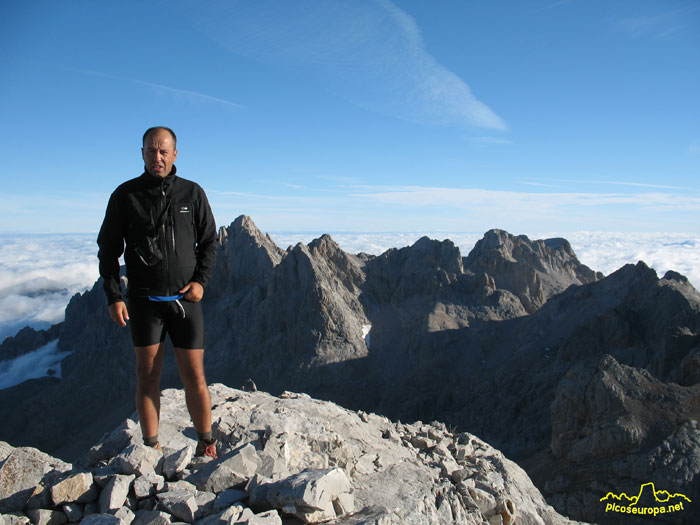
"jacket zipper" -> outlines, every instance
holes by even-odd
[[[170,290],[171,284],[169,280],[169,259],[167,237],[166,232],[166,228],[167,218],[162,221],[162,227],[161,225],[164,253],[164,263],[163,282],[166,283],[167,288],[165,293],[170,296]],[[166,200],[165,188],[164,187],[165,181],[161,181],[162,210],[165,212],[167,203]]]

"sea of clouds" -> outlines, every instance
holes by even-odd
[[[96,253],[97,247],[94,234],[0,236],[0,341],[27,325],[37,328],[45,328],[63,320],[65,308],[72,296],[91,287],[98,277],[98,271]]]
[[[73,295],[89,290],[98,278],[96,234],[46,235],[0,236],[0,341],[28,325],[38,329],[63,321],[65,308]],[[674,270],[686,276],[697,289],[700,284],[700,233],[634,233],[578,232],[564,233],[544,232],[527,235],[531,239],[563,237],[570,242],[580,261],[593,269],[608,275],[628,263],[634,264],[641,260],[656,270],[660,277],[668,270]],[[399,248],[411,245],[422,236],[440,240],[451,239],[466,256],[484,233],[415,232],[411,233],[338,233],[330,235],[346,252],[378,255],[391,248]],[[0,389],[17,384],[32,377],[40,377],[50,372],[60,377],[60,361],[64,356],[51,344],[39,350],[33,358],[23,356],[24,360],[3,362],[0,355]],[[319,233],[269,232],[272,238],[283,250],[300,242],[307,243],[318,237]]]

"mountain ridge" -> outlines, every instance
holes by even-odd
[[[660,469],[655,450],[668,441],[671,451],[694,450],[695,430],[687,425],[698,410],[694,394],[700,378],[700,294],[681,276],[671,271],[662,278],[644,264],[628,265],[605,277],[579,263],[565,239],[537,241],[491,229],[466,257],[451,242],[422,238],[409,247],[389,250],[380,255],[347,254],[328,236],[281,250],[244,215],[221,231],[216,270],[203,300],[207,321],[208,380],[239,386],[251,378],[258,387],[275,395],[285,390],[303,391],[354,410],[368,410],[403,420],[436,420],[477,434],[522,463],[558,510],[581,519],[600,520],[594,504],[601,498],[598,476],[613,488],[625,477],[639,481]],[[70,301],[58,346],[74,352],[64,363],[64,381],[45,385],[40,392],[23,391],[27,398],[19,413],[0,411],[13,428],[22,429],[24,442],[49,444],[39,419],[66,429],[67,413],[59,407],[82,402],[86,414],[70,414],[72,427],[82,429],[81,443],[94,442],[99,429],[116,425],[132,407],[133,359],[128,334],[109,321],[101,292],[98,286]],[[604,442],[593,432],[592,471],[552,453],[558,427],[552,422],[578,414],[578,410],[551,410],[557,397],[578,385],[565,381],[569,370],[594,370],[601,362],[612,369],[633,400],[639,397],[637,375],[643,369],[661,384],[677,383],[688,400],[674,417],[649,435],[622,474],[611,472]],[[697,492],[699,466],[693,464],[660,474],[669,487],[682,483]],[[164,368],[163,387],[177,386],[178,380],[172,361]],[[585,434],[596,421],[582,413],[574,426]],[[634,433],[650,422],[636,418],[633,426],[620,431]],[[362,330],[371,324],[369,348]],[[80,453],[61,443],[64,455]],[[620,405],[625,414],[634,404]],[[569,480],[555,483],[558,475]]]

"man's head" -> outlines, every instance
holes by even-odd
[[[151,175],[165,177],[171,172],[173,165],[177,158],[176,139],[175,133],[170,129],[166,127],[154,127],[148,129],[143,136],[142,156],[147,170]]]

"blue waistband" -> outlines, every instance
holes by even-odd
[[[179,295],[167,296],[148,296],[149,301],[162,302],[175,301],[183,298],[185,294],[177,294]]]

